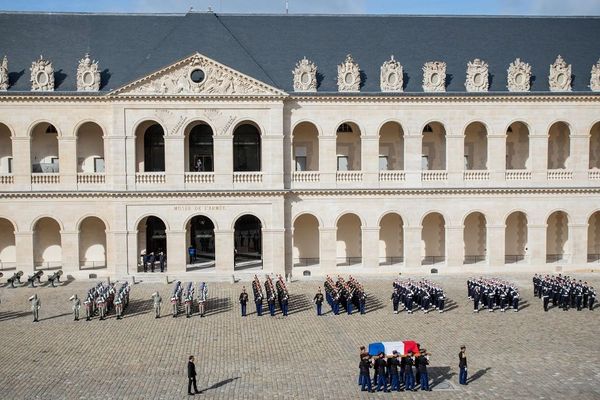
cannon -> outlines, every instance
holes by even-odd
[[[170,299],[172,306],[172,314],[174,318],[178,315],[178,308],[181,302],[182,286],[180,281],[176,281],[174,287],[171,298]]]
[[[18,282],[20,285],[21,283],[20,279],[23,274],[23,272],[21,271],[19,271],[15,273],[11,277],[7,279],[7,283],[10,283],[12,288],[15,288],[15,282]]]
[[[41,276],[43,275],[43,271],[38,271],[33,274],[34,275],[29,275],[28,278],[29,287],[35,287],[35,282],[37,279],[38,283],[41,283]]]
[[[63,273],[62,270],[55,271],[52,275],[48,277],[48,282],[53,286],[51,287],[56,287],[56,282],[60,283],[60,277],[61,277]]]

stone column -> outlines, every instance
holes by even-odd
[[[31,173],[32,169],[31,160],[31,153],[30,146],[31,142],[30,137],[12,137],[13,167],[14,182],[17,190],[31,190]]]
[[[135,177],[138,159],[137,161],[136,156],[136,140],[135,136],[127,136],[125,140],[125,147],[126,169],[126,179],[127,189],[131,190],[135,190]],[[119,154],[119,149],[114,150]]]
[[[528,225],[528,238],[527,249],[528,261],[530,265],[538,267],[544,267],[546,263],[546,225]]]
[[[335,187],[336,183],[337,161],[336,142],[336,136],[319,136],[319,157],[320,179],[320,187],[332,188]]]
[[[334,227],[319,227],[319,253],[320,261],[319,261],[321,273],[324,276],[328,274],[333,274],[336,272],[337,262],[336,258],[337,254],[337,246],[336,242],[337,238],[337,229]]]
[[[487,235],[487,241],[486,245],[487,253],[487,259],[488,265],[493,266],[503,266],[505,263],[505,225],[486,225]]]
[[[127,244],[127,264],[126,266],[127,274],[133,275],[137,273],[138,269],[138,263],[140,259],[140,249],[138,249],[138,232],[134,227],[134,230],[126,232]]]
[[[231,189],[233,186],[233,135],[225,135],[221,136],[215,135],[213,138],[214,166],[215,180],[215,187],[219,189]]]
[[[379,265],[379,227],[365,227],[361,227],[362,237],[362,247],[361,251],[362,259],[362,264],[363,268],[368,269],[377,268]]]
[[[529,136],[530,141],[529,145],[530,163],[530,168],[532,171],[532,183],[544,184],[547,182],[548,150],[548,134],[537,134]]]
[[[361,169],[363,173],[363,185],[366,187],[377,187],[379,184],[379,137],[365,136],[361,136]]]
[[[573,170],[573,178],[574,182],[585,182],[588,180],[589,162],[589,155],[590,147],[589,149],[590,135],[588,134],[571,134],[570,139],[571,143],[568,169]]]
[[[464,161],[464,135],[458,134],[447,133],[446,138],[446,166],[448,173],[448,184],[453,187],[461,186],[463,181]]]
[[[127,257],[123,256],[131,252],[134,254],[138,253],[136,248],[128,249],[128,231],[112,231],[106,231],[107,241],[106,257],[108,273],[112,276],[119,277],[127,276],[129,273],[127,267]],[[137,268],[135,264],[133,268]]]
[[[283,173],[284,169],[283,160],[283,135],[273,136],[275,135],[265,135],[262,139],[261,169],[263,173],[263,180],[264,188],[279,189],[283,188]]]
[[[186,258],[187,254],[186,247],[186,230],[166,230],[167,240],[167,271],[170,273],[186,273]]]
[[[34,270],[33,249],[33,231],[20,231],[15,233],[16,258],[17,266],[17,271],[22,271],[25,276],[21,277],[26,279],[28,274],[32,275]]]
[[[126,166],[133,165],[135,161],[131,159],[127,161],[125,159],[126,155],[126,136],[108,136],[104,135],[105,159],[105,165],[106,183],[114,190],[125,190],[127,182],[127,173]]]
[[[178,136],[171,136],[165,135],[164,139],[165,145],[165,170],[167,187],[171,189],[179,189],[184,187],[184,174],[185,168],[184,164],[185,160],[184,136],[176,135]]]
[[[490,181],[496,183],[505,183],[506,161],[506,134],[493,134],[488,136],[488,169],[490,172]]]
[[[285,256],[284,252],[285,236],[285,229],[266,229],[262,228],[263,246],[263,270],[266,272],[271,272],[277,275],[278,273],[285,277]]]
[[[576,267],[582,267],[587,265],[588,237],[588,224],[569,224],[569,247],[571,248],[566,251],[570,253],[570,264]]]
[[[406,226],[404,229],[404,251],[405,255],[404,259],[405,261],[404,263],[407,268],[420,268],[422,260],[422,251],[421,234],[422,230],[421,226]]]
[[[65,275],[73,274],[79,272],[80,263],[79,256],[79,231],[63,231],[60,232],[61,236],[62,260],[62,269]]]
[[[445,226],[446,234],[445,253],[445,257],[446,265],[453,267],[459,267],[463,265],[464,257],[464,239],[463,241],[464,230],[463,226],[458,225],[456,226]]]
[[[222,273],[234,273],[234,230],[215,230],[214,232],[215,236],[215,263],[217,272]]]
[[[59,162],[60,186],[66,190],[75,190],[77,181],[77,158],[76,143],[77,145],[76,137],[69,136],[67,137],[59,137],[58,141],[59,151]]]
[[[417,186],[421,186],[422,158],[422,134],[415,135],[409,134],[405,135],[404,144],[404,156],[406,175],[406,181],[407,185],[412,187]]]

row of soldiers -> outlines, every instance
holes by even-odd
[[[263,291],[263,286],[256,274],[251,284],[257,316],[262,316],[263,302],[266,293],[267,303],[270,315],[275,317],[276,311],[276,304],[278,304],[283,316],[287,316],[289,309],[289,292],[282,276],[278,275],[274,283],[271,276],[267,275],[264,284],[264,294]],[[239,301],[241,308],[241,314],[243,318],[247,315],[247,304],[249,297],[244,285],[239,297]]]
[[[518,312],[520,296],[516,285],[504,280],[497,278],[486,278],[481,277],[477,278],[468,278],[467,285],[468,298],[473,300],[474,307],[473,312],[479,312],[481,303],[482,309],[486,308],[491,312],[498,308],[503,312],[512,308],[514,312]]]
[[[94,287],[89,289],[84,300],[84,304],[86,315],[86,321],[90,321],[94,315],[99,315],[99,320],[104,320],[109,311],[114,307],[115,313],[117,319],[122,319],[124,311],[129,304],[130,285],[126,280],[117,291],[114,283],[106,283],[100,282]],[[79,321],[81,302],[76,293],[68,299],[72,302],[73,317],[75,321]]]
[[[146,254],[144,251],[140,256],[140,260],[142,264],[144,272],[148,272],[149,268],[151,272],[155,272],[156,265],[157,263],[160,269],[160,272],[164,272],[166,265],[166,256],[163,251],[159,251],[157,255],[153,252]]]
[[[334,315],[338,315],[340,312],[340,305],[343,307],[348,315],[352,314],[353,309],[358,309],[361,314],[366,314],[366,303],[367,295],[362,285],[353,277],[349,276],[347,283],[342,276],[338,275],[337,281],[334,281],[328,274],[324,283],[326,301],[329,304]],[[316,295],[314,300],[319,306],[319,304]],[[320,311],[318,306],[317,312],[320,316]]]
[[[205,317],[206,305],[208,298],[208,286],[206,282],[199,282],[197,285],[197,297],[194,297],[196,290],[192,282],[188,282],[184,287],[180,281],[176,281],[174,285],[172,294],[170,299],[172,306],[172,314],[173,318],[178,316],[180,308],[183,305],[185,309],[186,318],[190,318],[193,314],[195,309],[195,302],[197,300],[198,310],[201,317]],[[160,308],[162,300],[158,292],[152,294],[155,312],[155,318],[160,318]]]
[[[393,283],[393,291],[390,300],[393,304],[393,310],[396,315],[399,311],[399,304],[403,305],[403,311],[406,310],[408,314],[412,314],[415,306],[426,314],[431,310],[437,310],[442,314],[445,306],[445,297],[443,289],[438,285],[426,279],[422,279],[418,281],[414,281],[410,279],[402,280],[397,279]]]
[[[542,275],[535,274],[533,278],[533,283],[534,295],[542,299],[543,303],[544,311],[548,311],[549,302],[552,301],[553,307],[558,307],[566,311],[570,308],[577,308],[578,312],[584,308],[593,309],[596,298],[596,293],[593,287],[586,282],[579,281],[566,275],[559,274],[556,276],[546,275],[542,277]]]
[[[416,385],[420,384],[420,389],[426,391],[431,391],[429,384],[429,378],[427,368],[429,364],[429,355],[425,349],[420,349],[419,354],[415,354],[411,351],[401,356],[395,349],[391,356],[386,356],[383,352],[373,357],[366,351],[364,347],[361,347],[359,369],[360,373],[358,382],[362,391],[368,390],[369,392],[380,391],[390,392],[391,391],[416,391]],[[374,375],[371,382],[370,371],[372,367],[374,370]],[[371,389],[375,385],[375,390]]]

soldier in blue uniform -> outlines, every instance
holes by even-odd
[[[248,293],[247,295],[245,286],[243,286],[242,291],[239,297],[239,301],[241,306],[241,316],[244,317],[246,316],[246,309],[248,298]]]
[[[324,299],[320,286],[318,290],[313,299],[313,302],[316,304],[317,316],[321,316],[322,314],[322,304]]]

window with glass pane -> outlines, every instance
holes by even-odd
[[[195,126],[191,131],[189,135],[189,171],[196,172],[214,172],[213,159],[213,133],[211,127],[205,124],[201,124]]]
[[[234,172],[261,171],[261,160],[260,135],[258,129],[254,126],[249,124],[245,124],[238,127],[234,132],[233,150],[234,154]]]
[[[161,126],[157,124],[154,124],[147,129],[144,136],[144,168],[145,172],[164,172],[165,170],[164,137],[164,132]]]

